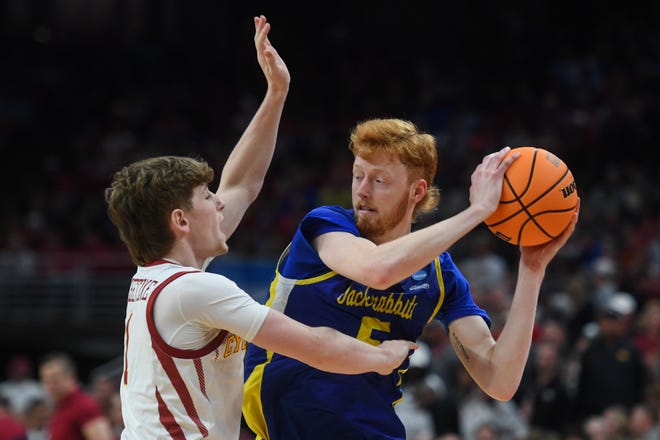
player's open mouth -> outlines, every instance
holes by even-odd
[[[376,210],[372,208],[366,207],[368,206],[358,205],[357,210],[361,213],[371,213],[376,212]]]

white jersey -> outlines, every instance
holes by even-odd
[[[252,340],[265,320],[268,308],[256,302],[233,282],[222,275],[213,274],[161,260],[147,266],[138,268],[130,286],[125,324],[124,368],[121,385],[122,414],[125,426],[121,440],[168,439],[239,439],[241,408],[243,392],[243,360],[247,343]]]

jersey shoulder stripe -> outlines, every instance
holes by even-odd
[[[199,271],[183,271],[175,273],[158,285],[149,298],[147,305],[147,323],[154,346],[163,352],[170,356],[183,359],[194,359],[209,354],[219,347],[227,336],[228,332],[223,330],[210,342],[205,347],[195,350],[189,350],[179,349],[171,346],[165,342],[158,332],[153,317],[153,308],[156,300],[159,295],[166,286],[176,279],[187,274],[196,273],[200,272]]]

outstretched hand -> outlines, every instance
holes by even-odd
[[[254,38],[258,61],[268,83],[268,88],[273,91],[287,92],[289,87],[290,79],[290,74],[285,63],[276,50],[269,41],[268,36],[271,26],[267,21],[266,17],[262,15],[258,17],[254,17],[255,29],[255,33]]]
[[[384,365],[382,369],[377,371],[380,375],[387,375],[397,368],[403,363],[405,359],[411,355],[410,350],[414,350],[420,347],[416,343],[404,340],[387,340],[377,347],[387,352],[388,358],[390,361],[388,364]]]
[[[569,224],[561,234],[550,241],[541,245],[531,246],[520,246],[521,256],[521,263],[532,269],[540,270],[545,268],[559,251],[565,244],[574,231],[579,217],[580,200],[578,197],[578,202],[571,220]]]

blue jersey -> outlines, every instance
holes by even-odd
[[[425,267],[398,283],[384,290],[373,289],[342,276],[326,267],[310,243],[314,238],[327,232],[340,231],[359,236],[352,210],[327,206],[312,210],[302,221],[292,241],[279,260],[267,305],[309,326],[327,326],[374,345],[392,339],[417,340],[428,322],[437,317],[446,327],[452,320],[469,315],[480,315],[491,325],[486,312],[475,305],[467,282],[446,251],[437,257]],[[407,360],[398,370],[386,376],[375,373],[356,375],[334,374],[320,371],[296,360],[250,345],[246,354],[243,414],[248,424],[259,437],[266,439],[405,439],[405,431],[392,406],[401,399],[401,376],[407,369]]]

